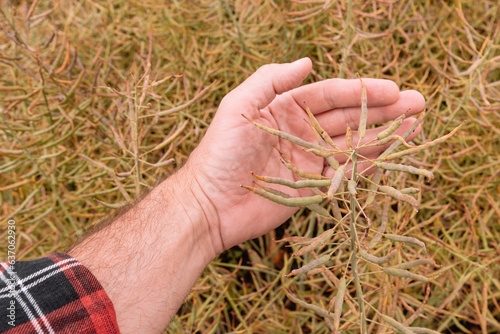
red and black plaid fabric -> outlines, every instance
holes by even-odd
[[[42,258],[31,261],[20,261],[10,266],[6,263],[0,263],[0,332],[12,334],[17,333],[119,333],[115,311],[112,303],[101,285],[88,269],[75,259],[64,253],[54,253]]]

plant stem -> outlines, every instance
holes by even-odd
[[[351,255],[351,266],[356,290],[356,294],[360,311],[361,323],[361,334],[367,333],[367,327],[365,310],[363,294],[358,273],[357,262],[357,244],[356,221],[356,204],[354,195],[351,194],[350,201],[350,212],[351,216],[350,223]],[[352,180],[357,183],[357,149],[354,150],[352,157],[353,168],[352,173]]]
[[[354,35],[354,28],[352,20],[352,0],[348,0],[347,3],[348,6],[346,12],[345,25],[346,23],[345,31],[346,35],[343,48],[342,55],[342,61],[339,70],[339,78],[346,79],[346,67],[348,67],[348,62],[350,43],[352,42]]]

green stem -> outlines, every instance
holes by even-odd
[[[356,294],[358,302],[358,306],[360,310],[361,324],[361,334],[366,334],[367,332],[366,314],[365,313],[364,301],[362,288],[360,282],[357,265],[357,244],[356,221],[356,204],[355,199],[353,195],[351,195],[350,200],[350,208],[351,212],[350,227],[351,251],[351,266],[356,290]],[[352,175],[352,180],[357,181],[357,149],[353,152],[352,159],[353,166]]]
[[[346,68],[348,65],[349,50],[349,46],[354,36],[354,28],[352,20],[352,0],[348,0],[347,4],[348,6],[347,8],[345,22],[346,26],[345,33],[346,33],[342,55],[342,61],[339,70],[339,78],[346,79]]]

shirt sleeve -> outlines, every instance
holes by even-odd
[[[64,253],[54,253],[42,258],[31,261],[22,261],[11,264],[5,263],[0,263],[0,332],[9,334],[28,333],[81,333],[85,334],[98,333],[119,333],[114,306],[101,285],[89,270],[76,259]]]

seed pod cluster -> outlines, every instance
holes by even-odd
[[[384,274],[394,277],[407,278],[428,284],[431,278],[408,271],[421,265],[436,265],[433,260],[424,258],[389,266],[388,263],[395,259],[399,251],[403,252],[410,250],[401,244],[418,246],[426,252],[426,244],[415,237],[386,233],[390,229],[391,223],[389,212],[394,200],[409,204],[418,212],[419,202],[413,195],[419,193],[420,189],[415,186],[399,190],[389,185],[380,184],[386,170],[386,175],[399,172],[423,176],[430,182],[435,176],[432,172],[408,164],[409,158],[403,164],[395,160],[418,153],[443,142],[459,130],[461,125],[445,136],[417,146],[407,143],[407,139],[423,120],[425,112],[401,134],[400,130],[406,117],[407,110],[376,135],[373,134],[373,129],[368,130],[369,123],[368,92],[369,87],[360,77],[361,91],[361,101],[360,116],[357,129],[352,129],[347,125],[344,140],[337,135],[334,141],[314,116],[314,111],[305,106],[304,120],[309,123],[307,130],[312,132],[316,143],[310,142],[291,134],[265,126],[244,116],[252,124],[263,131],[299,146],[313,156],[324,158],[323,173],[307,171],[299,168],[291,158],[278,150],[284,167],[293,173],[295,180],[289,180],[273,175],[268,176],[252,174],[256,180],[269,184],[283,186],[292,189],[302,189],[301,193],[311,191],[309,196],[295,197],[274,189],[259,185],[259,188],[247,186],[242,187],[260,196],[279,204],[292,207],[306,207],[329,223],[336,222],[335,227],[327,230],[317,236],[300,243],[290,239],[296,246],[303,246],[292,256],[306,256],[319,250],[323,255],[290,272],[287,277],[304,274],[326,273],[339,288],[329,307],[334,309],[333,315],[325,309],[305,302],[285,291],[289,299],[298,305],[313,311],[324,318],[335,333],[339,332],[344,299],[350,304],[351,299],[346,299],[347,282],[353,282],[357,299],[359,321],[351,322],[360,324],[358,332],[367,333],[367,323],[363,293],[363,288],[358,271],[358,265],[379,266]],[[344,247],[350,243],[349,263],[343,261],[343,277],[339,280],[325,266],[326,262],[333,261],[336,250],[331,248],[331,240],[336,232],[350,237],[336,247]],[[381,315],[382,319],[400,333],[437,333],[431,330],[405,326],[394,319],[385,315]],[[383,208],[379,212],[381,222],[376,229],[371,227],[372,219],[367,216],[367,207],[376,204],[375,196],[384,196]],[[363,152],[388,146],[378,158],[371,160],[364,156]],[[364,175],[358,174],[361,162],[364,170],[375,169],[374,175],[365,188]],[[397,248],[384,252],[385,256],[374,256],[377,252],[376,245],[393,247],[391,241],[401,243]],[[367,246],[364,239],[375,234]],[[345,275],[352,275],[347,281]],[[332,271],[340,266],[334,265]],[[324,176],[333,174],[332,178]],[[354,133],[357,130],[356,142]],[[396,148],[402,149],[395,153]],[[346,183],[347,191],[343,190]],[[329,207],[323,207],[327,202]],[[357,235],[362,230],[363,235]]]

